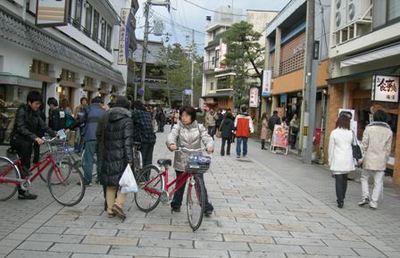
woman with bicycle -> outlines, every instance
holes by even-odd
[[[193,107],[185,106],[180,109],[180,121],[174,126],[167,139],[167,147],[172,151],[178,150],[178,147],[183,147],[189,149],[200,149],[202,142],[205,146],[208,153],[212,153],[214,149],[214,142],[204,126],[196,121],[196,111]],[[182,152],[175,152],[174,163],[174,167],[177,176],[181,175],[185,171],[186,157]],[[171,203],[171,209],[175,212],[180,212],[185,186],[182,186],[174,195],[173,200]],[[205,207],[205,213],[207,216],[211,215],[214,209],[212,205],[208,200],[207,192],[206,190]],[[203,174],[198,175],[203,177]]]

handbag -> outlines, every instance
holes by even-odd
[[[357,161],[361,160],[363,156],[362,153],[361,148],[358,143],[357,139],[353,131],[353,139],[352,148],[353,158]]]

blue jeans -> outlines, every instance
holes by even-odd
[[[84,176],[84,184],[88,184],[92,182],[92,178],[94,161],[94,156],[96,153],[97,142],[95,141],[87,141],[84,146],[83,161],[82,168],[83,166]]]
[[[247,154],[247,144],[248,138],[242,137],[238,137],[236,140],[236,152],[237,156],[241,156],[241,146],[243,142],[243,156],[246,156]]]

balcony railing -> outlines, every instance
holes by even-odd
[[[206,62],[204,62],[203,66],[203,70],[206,71],[214,71],[215,67],[216,69],[215,62],[209,61]]]

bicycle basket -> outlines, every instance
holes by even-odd
[[[71,147],[69,146],[68,145],[66,140],[65,139],[61,140],[62,139],[58,140],[58,139],[50,143],[51,147],[51,152],[53,153],[53,157],[56,162],[61,162],[68,151],[71,151]]]
[[[186,171],[192,173],[205,173],[210,167],[211,161],[211,157],[202,155],[190,155],[187,161],[186,167]]]

